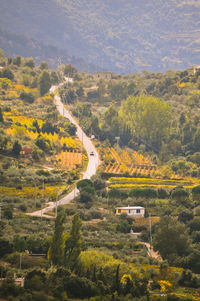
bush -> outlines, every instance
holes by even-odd
[[[35,99],[32,93],[31,92],[27,92],[23,91],[23,93],[22,91],[20,95],[20,99],[22,99],[22,100],[27,102],[31,104],[33,103]]]
[[[97,287],[94,283],[86,278],[82,277],[83,278],[76,276],[71,276],[67,282],[66,285],[66,291],[67,291],[70,298],[88,298],[99,294]]]
[[[9,220],[13,218],[13,212],[11,208],[5,208],[4,211],[4,218],[8,219]]]
[[[172,190],[171,194],[171,198],[181,202],[182,201],[184,201],[187,197],[188,199],[189,193],[187,191],[181,188],[177,188],[173,190]]]
[[[8,240],[1,238],[0,239],[0,258],[7,254],[8,254],[12,253],[13,249],[13,245],[11,244],[10,243]]]
[[[24,212],[28,211],[27,210],[27,206],[24,204],[20,204],[18,207],[18,209]]]
[[[32,290],[42,290],[45,286],[44,287],[46,280],[46,274],[43,272],[39,270],[34,269],[26,275],[25,280],[25,288],[30,288]]]
[[[169,195],[168,193],[165,189],[162,188],[158,189],[157,193],[158,191],[158,198],[162,199],[166,199],[170,196]]]

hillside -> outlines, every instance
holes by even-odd
[[[19,34],[25,34],[32,38],[39,40],[57,47],[67,49],[68,53],[82,58],[86,61],[120,73],[139,71],[145,69],[151,71],[164,71],[170,69],[183,69],[199,63],[199,52],[200,46],[199,33],[200,29],[199,22],[200,4],[196,1],[169,0],[165,1],[156,0],[150,1],[132,1],[118,0],[114,2],[105,0],[101,1],[92,1],[86,0],[80,1],[60,0],[42,1],[38,3],[34,2],[12,0],[8,2],[4,0],[1,3],[1,16],[0,25],[12,32]]]
[[[144,72],[140,74],[118,76],[108,81],[106,77],[107,73],[99,73],[104,79],[97,80],[89,74],[79,73],[72,65],[62,65],[56,70],[49,70],[46,61],[36,66],[33,58],[15,57],[5,57],[0,48],[0,203],[1,207],[0,230],[0,273],[3,280],[0,286],[0,300],[33,300],[52,301],[56,300],[125,301],[200,301],[200,255],[199,251],[200,239],[200,155],[199,151],[200,145],[199,113],[200,109],[200,70],[171,71],[164,74]],[[72,113],[82,129],[92,138],[101,158],[101,165],[95,175],[89,179],[81,176],[89,162],[95,162],[96,151],[91,151],[89,161],[83,148],[86,138],[81,130],[79,140],[76,135],[76,127],[70,121],[59,114],[57,109],[63,112],[63,107],[59,108],[48,88],[64,81],[64,75],[72,78],[55,90],[56,96],[60,95],[64,106]],[[70,203],[63,205],[63,196],[68,193],[74,194],[74,198]],[[17,287],[16,277],[20,277],[20,281],[24,280],[24,287]],[[54,208],[45,215],[46,208],[53,203],[57,206]],[[41,214],[36,217],[29,214],[40,209]],[[78,196],[72,191],[75,185],[79,191]]]
[[[47,45],[40,41],[40,42],[36,40],[24,35],[11,33],[0,27],[0,44],[6,55],[14,57],[20,55],[26,57],[30,57],[30,56],[34,58],[38,65],[41,61],[47,61],[51,68],[56,68],[60,63],[67,64],[72,64],[81,72],[94,72],[101,69],[95,65],[89,64],[82,59],[69,55],[67,51],[63,50],[51,45]]]

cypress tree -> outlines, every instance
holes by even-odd
[[[65,263],[67,267],[73,270],[77,262],[77,260],[81,252],[81,247],[82,243],[81,238],[81,233],[80,229],[82,224],[79,213],[73,216],[72,224],[69,235],[68,236],[65,243]]]
[[[42,96],[48,92],[51,86],[51,79],[48,71],[44,70],[40,76],[39,80],[39,84],[40,94]]]
[[[50,259],[54,265],[63,265],[64,261],[64,244],[65,240],[64,233],[64,226],[63,224],[65,220],[66,216],[64,212],[62,211],[60,212],[59,212],[55,221],[55,228],[51,246],[49,251]]]

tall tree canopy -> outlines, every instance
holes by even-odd
[[[65,242],[65,260],[66,266],[72,269],[74,268],[77,262],[77,258],[78,258],[81,252],[81,244],[82,246],[81,237],[81,227],[82,223],[79,214],[75,214],[73,217],[72,224],[69,235],[68,236]]]
[[[119,114],[123,123],[130,128],[133,134],[137,139],[141,140],[148,145],[155,148],[159,150],[160,149],[162,140],[166,140],[169,134],[170,125],[171,121],[171,110],[170,106],[159,99],[146,95],[142,95],[138,96],[129,96],[126,100],[122,102],[121,107]]]
[[[176,218],[173,218],[169,216],[164,216],[157,225],[155,229],[155,233],[153,239],[153,243],[155,250],[158,250],[160,254],[163,258],[168,260],[170,264],[175,264],[177,257],[181,257],[189,254],[190,246],[190,241],[189,237],[188,232],[184,224],[179,222]]]
[[[50,258],[53,264],[56,265],[63,265],[64,261],[64,252],[65,236],[64,232],[65,228],[63,224],[65,220],[66,216],[64,212],[62,211],[60,212],[59,212],[55,221],[55,228],[51,246],[49,252]]]
[[[51,80],[50,75],[48,71],[44,70],[41,74],[39,80],[39,87],[41,96],[42,96],[49,91],[49,90],[51,86]]]

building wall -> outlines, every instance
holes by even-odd
[[[141,212],[137,213],[137,209],[116,209],[116,215],[118,216],[124,213],[125,213],[130,216],[139,217],[144,217],[145,211],[145,209],[140,209],[140,211]]]
[[[104,79],[108,80],[112,79],[112,74],[113,76],[112,72],[97,72],[93,74],[93,78],[96,80],[100,79]]]

